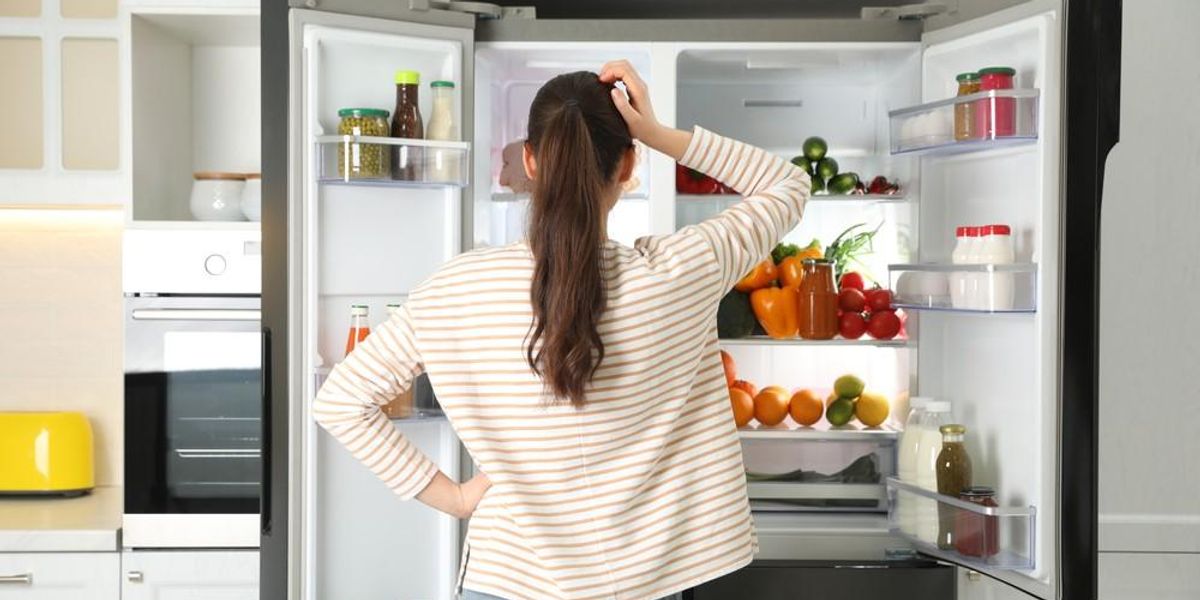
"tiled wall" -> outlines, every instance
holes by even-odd
[[[98,485],[120,485],[122,475],[122,345],[121,232],[123,217],[122,209],[44,209],[0,208],[0,410],[79,410],[88,415],[96,435],[97,479]]]

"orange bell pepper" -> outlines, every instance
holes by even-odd
[[[802,259],[797,256],[789,256],[779,263],[777,269],[779,276],[781,287],[786,287],[798,290],[803,278]]]
[[[818,240],[814,238],[809,245],[801,249],[795,256],[799,261],[807,258],[825,258],[825,252]]]
[[[755,266],[755,268],[734,286],[737,291],[750,292],[771,285],[777,276],[776,266],[769,258]]]
[[[751,305],[756,317],[770,338],[781,339],[792,338],[798,335],[799,318],[799,294],[796,289],[789,287],[770,287],[756,290],[751,293]]]

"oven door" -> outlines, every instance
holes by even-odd
[[[257,546],[257,523],[261,475],[261,421],[262,391],[260,301],[259,297],[132,297],[126,297],[125,384],[125,489],[124,546],[133,547]]]

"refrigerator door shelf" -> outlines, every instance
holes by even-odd
[[[350,135],[317,136],[319,169],[318,180],[325,184],[337,184],[432,188],[446,187],[457,188],[465,187],[468,183],[470,144],[465,142]],[[390,171],[395,153],[403,153],[415,168],[417,176],[412,179],[393,179]]]
[[[988,573],[994,573],[998,570],[1029,570],[1035,567],[1036,508],[1032,506],[1011,506],[989,507],[934,492],[889,476],[886,483],[889,500],[889,519],[891,530],[910,542],[922,553]],[[952,548],[942,550],[931,536],[936,536],[940,526],[952,533]]]
[[[1008,264],[889,264],[889,280],[895,293],[894,306],[911,310],[924,310],[971,313],[1035,313],[1037,293],[1037,265],[1032,263]]]
[[[917,153],[947,155],[1029,143],[1037,140],[1039,89],[1005,89],[984,91],[968,95],[949,98],[889,112],[891,148],[891,154]]]
[[[901,203],[913,200],[902,191],[896,194],[817,194],[810,197],[807,202],[818,202],[832,204],[873,203]],[[743,196],[736,194],[690,194],[676,193],[676,201],[683,203],[707,203],[717,207],[718,211],[728,207],[732,204],[742,200]]]
[[[518,193],[514,192],[493,192],[491,195],[491,201],[497,203],[503,203],[528,202],[532,196],[527,192]],[[623,194],[618,201],[645,201],[649,198],[646,193],[637,190]]]

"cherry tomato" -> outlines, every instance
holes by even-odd
[[[849,312],[861,313],[864,309],[867,303],[866,298],[862,291],[854,288],[843,288],[839,293],[838,297],[840,309]]]
[[[895,337],[899,333],[901,326],[899,317],[893,312],[886,311],[873,313],[867,323],[867,332],[874,338],[880,340],[889,340]]]
[[[867,321],[863,317],[861,313],[855,312],[845,312],[839,319],[839,332],[845,339],[858,339],[867,331],[868,327]]]
[[[892,298],[891,292],[886,289],[869,290],[866,294],[866,299],[867,305],[872,312],[886,311],[891,310]]]
[[[851,271],[843,274],[840,279],[839,284],[839,289],[844,289],[851,288],[859,290],[860,292],[865,290],[865,285],[863,276],[856,272]]]

